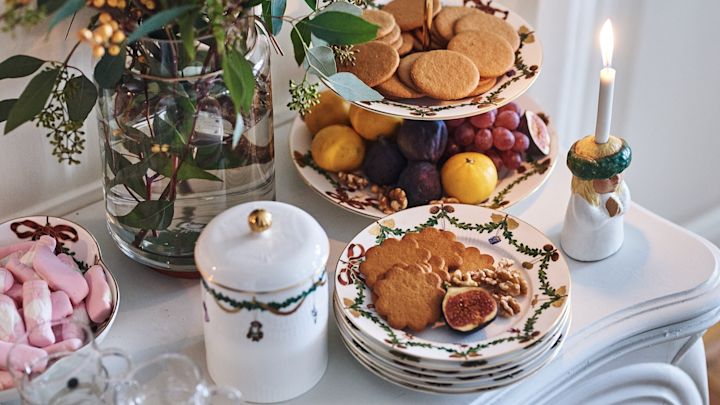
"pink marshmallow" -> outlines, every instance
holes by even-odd
[[[5,267],[11,272],[16,280],[21,284],[26,282],[30,280],[36,280],[40,278],[32,268],[22,264],[20,261],[19,253],[15,252],[10,255],[7,263]]]
[[[73,269],[79,272],[79,268],[77,264],[74,260],[70,255],[63,253],[61,253],[56,256],[61,260],[61,261]]]
[[[82,345],[82,340],[77,338],[68,339],[43,348],[48,354],[62,353],[73,352],[79,349]]]
[[[76,338],[84,341],[86,337],[85,332],[81,325],[89,326],[90,322],[86,308],[85,303],[80,303],[74,310],[72,316],[66,319],[74,322],[64,322],[62,325],[62,339],[65,340]]]
[[[5,246],[0,247],[0,260],[1,260],[13,253],[17,252],[21,252],[23,253],[31,249],[35,245],[35,241],[28,241],[24,242],[19,242],[11,245]]]
[[[12,287],[4,293],[9,297],[12,298],[17,306],[20,307],[22,306],[22,299],[23,301],[22,292],[23,288],[21,283],[14,283]]]
[[[21,370],[25,368],[25,366],[32,364],[32,370],[36,372],[42,372],[46,368],[47,362],[47,353],[45,350],[23,344],[16,344],[0,341],[0,369],[7,370],[8,364],[8,360],[10,361],[10,366],[14,369]],[[9,359],[8,359],[11,349],[12,349],[12,354]]]
[[[0,390],[4,390],[9,389],[15,387],[15,382],[11,374],[7,371],[0,371]]]
[[[55,291],[50,294],[51,301],[52,305],[52,320],[55,321],[61,320],[71,315],[73,311],[73,307],[67,294],[63,291]]]
[[[33,247],[23,255],[20,258],[20,262],[25,265],[31,267],[33,266],[33,263],[36,252],[39,247],[44,246],[48,247],[52,251],[54,252],[57,242],[54,238],[46,235],[43,235],[38,239]]]
[[[46,282],[42,280],[32,280],[23,284],[23,312],[27,330],[29,331],[28,339],[31,345],[38,347],[44,347],[55,343],[55,337],[51,327],[52,307],[50,295],[50,291]]]
[[[11,288],[12,288],[15,282],[12,273],[5,269],[0,267],[0,293],[5,293]]]
[[[38,274],[44,279],[53,290],[61,290],[67,293],[73,305],[78,305],[88,294],[89,288],[87,283],[81,274],[65,264],[58,258],[48,246],[41,245],[37,245],[33,262],[33,266]]]
[[[16,307],[15,301],[8,296],[0,294],[0,340],[8,342],[16,342],[25,335],[24,323],[22,318]]]
[[[112,310],[112,299],[110,289],[106,279],[104,269],[98,265],[93,265],[85,274],[85,279],[89,285],[90,289],[86,302],[87,311],[90,319],[96,323],[102,323],[109,317]]]

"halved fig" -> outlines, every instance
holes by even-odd
[[[535,113],[527,110],[521,118],[519,127],[519,131],[528,135],[531,140],[531,144],[528,153],[532,156],[540,157],[547,156],[550,152],[550,144],[551,140],[549,131],[543,119]]]
[[[443,312],[446,322],[452,329],[463,332],[467,332],[483,328],[490,323],[496,318],[498,311],[497,303],[487,291],[479,287],[450,287],[447,291],[442,304]]]

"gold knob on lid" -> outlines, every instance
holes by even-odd
[[[261,232],[265,231],[271,227],[272,223],[272,214],[264,209],[254,209],[250,214],[248,218],[248,222],[250,229],[254,232]]]

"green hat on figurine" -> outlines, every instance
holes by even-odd
[[[584,180],[607,179],[622,172],[629,167],[632,159],[632,154],[631,149],[624,139],[616,137],[611,135],[607,143],[600,144],[596,143],[594,135],[589,135],[574,143],[569,152],[567,158],[567,164],[574,176]]]

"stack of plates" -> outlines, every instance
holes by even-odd
[[[475,206],[454,205],[426,206],[402,211],[368,227],[355,237],[342,254],[336,272],[334,303],[335,316],[344,344],[356,360],[380,378],[411,389],[442,394],[479,392],[515,383],[540,369],[557,355],[570,326],[570,276],[567,264],[550,240],[535,228],[503,213]],[[367,249],[390,237],[401,237],[405,232],[431,226],[451,231],[467,246],[474,246],[498,259],[502,257],[514,260],[529,285],[529,294],[518,298],[522,310],[513,317],[499,317],[483,329],[468,333],[456,332],[443,325],[416,333],[392,328],[377,314],[372,303],[372,293],[363,280],[358,268]]]

